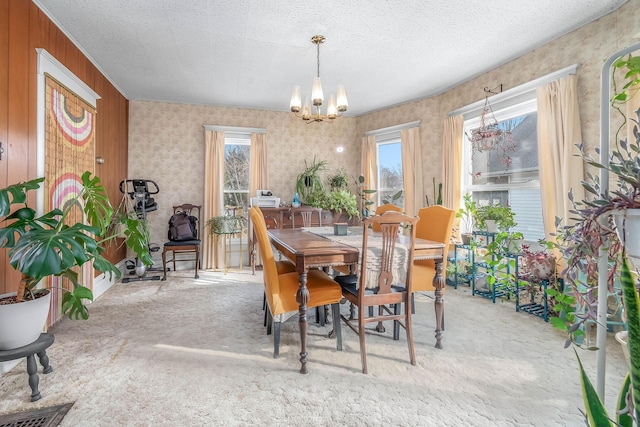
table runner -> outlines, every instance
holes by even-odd
[[[370,232],[368,236],[367,261],[367,278],[365,286],[368,288],[376,288],[378,285],[378,278],[381,268],[382,238],[373,234]],[[363,227],[349,227],[347,235],[338,236],[334,234],[333,227],[305,227],[303,230],[334,241],[354,247],[361,252],[362,248],[362,237]],[[393,280],[394,284],[400,284],[404,286],[406,275],[406,259],[408,255],[408,247],[397,241],[393,265]],[[360,252],[359,259],[359,265],[362,257]],[[361,267],[358,265],[358,273]]]

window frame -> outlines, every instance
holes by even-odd
[[[382,192],[392,192],[394,194],[401,190],[404,192],[404,166],[402,160],[402,146],[400,132],[394,132],[384,135],[376,136],[376,177],[378,185],[376,195],[376,206],[380,206],[384,204],[382,201]],[[390,188],[383,188],[380,186],[381,182],[381,170],[380,157],[379,155],[381,146],[386,145],[390,145],[393,144],[398,144],[400,149],[400,161],[402,182],[402,186],[400,189]],[[404,209],[404,196],[401,200],[401,204],[397,204]]]
[[[230,135],[225,134],[225,172],[226,170],[226,147],[230,145],[235,145],[248,146],[250,151],[251,145],[251,135],[234,134]],[[250,178],[249,176],[248,187],[246,190],[233,190],[225,188],[225,181],[223,178],[222,186],[223,202],[226,194],[237,193],[242,193],[247,194],[247,206],[242,208],[247,212],[250,204]],[[250,167],[251,157],[251,153],[249,153],[249,169]],[[227,210],[226,209],[226,205],[223,204],[223,209]]]

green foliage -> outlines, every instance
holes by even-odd
[[[628,262],[625,257],[622,262],[621,275],[621,288],[628,321],[628,343],[630,359],[630,372],[623,381],[617,401],[616,411],[618,415],[616,421],[619,426],[632,426],[632,418],[629,414],[635,411],[635,419],[640,421],[640,393],[635,393],[631,390],[639,390],[640,384],[640,301],[636,287],[629,268]],[[587,420],[590,426],[614,426],[602,402],[586,374],[576,350],[574,349],[579,364],[583,396]],[[631,400],[627,397],[631,392]]]
[[[381,203],[384,204],[396,204],[397,201],[402,198],[403,194],[403,190],[399,190],[399,191],[393,194],[390,198],[384,197],[381,199]]]
[[[369,217],[370,213],[370,207],[375,203],[370,199],[370,195],[375,194],[378,190],[366,188],[365,179],[364,175],[360,175],[355,181],[355,183],[357,190],[356,194],[359,200],[360,207],[360,211],[363,218]]]
[[[466,193],[463,197],[463,206],[456,213],[456,218],[460,218],[463,223],[465,231],[470,233],[473,229],[477,212],[477,206],[476,202],[472,200],[472,196],[470,193]]]
[[[95,269],[109,275],[119,277],[120,270],[102,256],[104,249],[103,244],[116,237],[114,231],[114,210],[109,201],[106,190],[102,185],[99,178],[91,176],[90,172],[85,172],[82,176],[82,188],[75,201],[67,202],[64,210],[56,209],[37,217],[34,209],[27,206],[27,192],[38,189],[44,178],[35,179],[30,181],[12,185],[0,190],[0,217],[3,217],[4,225],[0,230],[0,248],[9,248],[8,255],[11,266],[26,276],[26,289],[23,298],[30,299],[36,287],[41,280],[49,276],[67,277],[72,285],[71,290],[65,290],[62,303],[63,312],[71,318],[88,318],[88,312],[83,301],[92,300],[92,292],[78,282],[78,275],[73,269],[91,261]],[[151,261],[148,249],[148,228],[145,235],[141,228],[141,219],[125,223],[125,233],[132,239],[126,243],[136,244],[134,249],[140,259]],[[83,200],[83,210],[90,224],[77,223],[69,225],[65,223],[74,206],[80,204]]]
[[[325,192],[322,179],[319,173],[325,170],[327,163],[325,160],[317,161],[315,156],[310,166],[305,159],[305,168],[298,176],[296,182],[296,191],[299,195],[302,204],[313,206],[309,201],[309,198],[318,197],[318,194]]]
[[[518,224],[515,221],[514,213],[508,205],[491,205],[481,206],[477,208],[475,218],[476,223],[480,229],[486,229],[486,220],[491,220],[495,221],[499,229],[506,230]]]
[[[324,202],[322,208],[338,212],[344,211],[348,214],[350,219],[354,216],[359,216],[359,213],[356,196],[347,190],[330,191]]]
[[[344,168],[341,168],[335,171],[334,175],[330,176],[328,180],[331,191],[340,190],[348,190],[349,188],[348,176]]]

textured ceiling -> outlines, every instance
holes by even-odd
[[[303,95],[310,94],[312,79],[316,72],[316,50],[309,38],[320,33],[328,40],[320,47],[320,72],[326,99],[339,83],[345,85],[349,101],[348,115],[355,116],[405,102],[441,93],[615,10],[627,0],[327,0],[313,3],[289,0],[33,0],[76,44],[129,100],[148,100],[288,111],[292,85],[301,84]]]

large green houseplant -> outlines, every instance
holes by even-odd
[[[297,176],[296,183],[296,190],[303,204],[311,206],[315,205],[314,201],[325,194],[324,184],[320,172],[326,169],[327,162],[324,160],[317,161],[315,157],[309,165],[305,159],[305,169]]]
[[[22,274],[23,279],[15,296],[5,298],[1,306],[15,304],[36,299],[50,292],[44,279],[50,276],[67,278],[69,285],[63,289],[62,312],[71,318],[88,318],[86,302],[94,299],[91,290],[80,283],[76,267],[91,261],[95,269],[111,277],[120,275],[118,268],[102,256],[107,244],[123,233],[126,243],[144,263],[150,265],[152,261],[148,249],[149,236],[147,222],[132,215],[115,215],[107,194],[98,177],[86,172],[82,176],[82,187],[75,201],[66,203],[64,209],[55,209],[38,216],[35,210],[27,204],[27,193],[38,189],[44,178],[36,179],[12,185],[0,190],[0,219],[3,224],[0,230],[0,248],[7,248],[10,265]],[[68,217],[74,206],[81,205],[88,224],[77,222],[72,224],[68,223]]]

